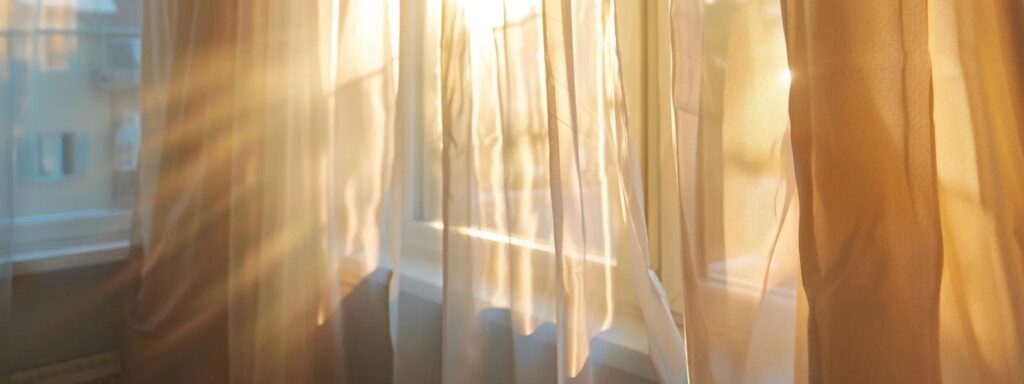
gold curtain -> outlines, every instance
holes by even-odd
[[[934,120],[938,191],[944,254],[940,307],[940,361],[944,382],[1014,383],[1024,380],[1024,215],[1024,154],[1021,143],[1024,124],[1024,3],[1007,0],[932,0],[929,4],[929,32],[934,90]]]
[[[1021,221],[1022,172],[1021,35],[1020,2],[1006,1],[901,0],[897,1],[838,2],[784,1],[790,66],[794,72],[790,111],[801,211],[801,265],[809,306],[809,376],[812,382],[1021,382],[1022,377],[1022,250]]]
[[[1024,363],[1024,247],[1022,109],[1024,5],[1018,1],[914,0],[854,2],[786,1],[671,1],[672,99],[683,243],[679,256],[680,302],[675,308],[683,315],[689,378],[692,382],[810,381],[815,382],[1021,382]]]

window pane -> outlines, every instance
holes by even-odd
[[[4,183],[14,182],[13,188],[0,187],[0,198],[13,198],[16,224],[66,220],[70,218],[120,212],[131,207],[134,190],[140,134],[139,103],[141,16],[142,0],[17,0],[3,3],[0,8],[0,126],[6,146],[14,150],[14,155],[0,157],[1,166],[15,171],[13,177],[5,178]],[[94,231],[110,231],[109,227],[97,226]],[[51,233],[52,238],[71,234]]]

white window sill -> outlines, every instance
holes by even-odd
[[[99,265],[121,261],[127,258],[129,244],[128,240],[124,240],[71,246],[54,249],[17,253],[12,256],[12,271],[15,276],[50,272],[68,269]]]
[[[11,246],[13,270],[14,275],[23,275],[48,272],[104,264],[124,260],[128,254],[131,215],[129,211],[117,209],[91,209],[87,210],[21,217],[17,217],[12,223],[10,238],[16,240]]]

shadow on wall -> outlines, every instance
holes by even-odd
[[[11,344],[4,345],[10,358],[7,367],[13,372],[46,365],[94,354],[119,349],[122,342],[122,306],[125,290],[108,288],[107,282],[113,280],[121,268],[121,263],[18,276],[12,282],[12,305],[10,329]]]
[[[111,284],[123,270],[122,262],[105,265],[20,276],[14,279],[12,289],[13,305],[10,327],[11,343],[8,351],[10,358],[5,367],[14,372],[40,367],[122,348],[124,331],[124,300],[128,297],[124,284]],[[388,331],[387,282],[388,271],[380,269],[355,288],[342,304],[342,329],[345,351],[352,351],[346,357],[345,381],[356,383],[391,383],[392,356]],[[175,362],[176,369],[167,372],[203,371],[212,362],[222,362],[225,349],[221,337],[212,337]],[[176,382],[173,377],[167,377],[167,382]],[[216,327],[213,332],[224,330]],[[327,342],[329,337],[319,338]]]

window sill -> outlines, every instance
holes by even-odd
[[[602,353],[596,353],[593,357],[597,362],[657,382],[648,354],[648,342],[644,323],[641,314],[632,311],[620,316],[612,327],[595,337],[592,345],[603,346]],[[36,274],[105,264],[123,261],[128,257],[129,240],[121,240],[14,254],[12,260],[14,276]],[[440,275],[441,269],[439,263],[415,257],[403,259],[401,267],[402,274],[401,289],[405,292],[441,305],[443,293]]]
[[[639,311],[623,311],[610,328],[597,335],[592,342],[594,351],[591,357],[597,363],[627,372],[654,382],[658,381],[649,356],[649,343],[645,324]],[[404,292],[441,305],[443,301],[443,293],[441,277],[441,266],[439,262],[416,257],[408,257],[403,259],[400,267],[401,277],[400,289]],[[502,325],[511,327],[510,322]],[[544,342],[554,343],[553,339]]]
[[[129,241],[121,240],[64,247],[60,248],[18,253],[12,256],[12,271],[15,276],[42,273],[111,263],[125,260],[128,256]]]

